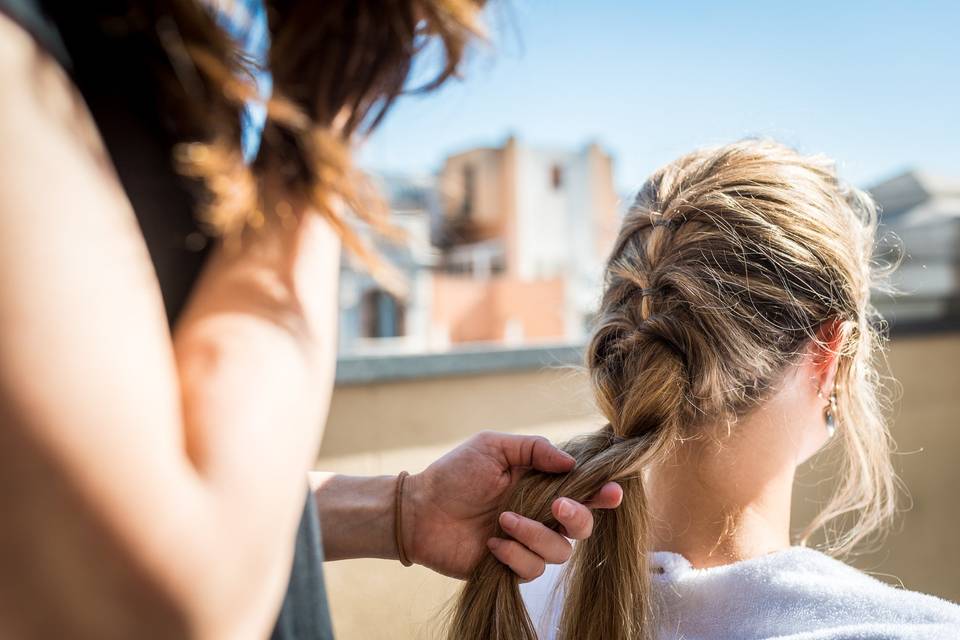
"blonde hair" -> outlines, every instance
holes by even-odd
[[[577,469],[567,476],[530,472],[517,485],[503,507],[557,527],[549,506],[558,495],[586,501],[607,481],[619,481],[625,493],[620,509],[596,513],[593,537],[578,544],[564,577],[564,603],[557,637],[569,640],[650,638],[652,632],[647,555],[648,521],[642,472],[651,462],[663,459],[675,444],[708,423],[732,422],[764,402],[785,370],[813,340],[830,349],[817,330],[834,322],[840,336],[836,382],[838,446],[842,461],[836,493],[801,536],[802,543],[817,529],[828,530],[828,551],[842,554],[889,521],[895,511],[896,482],[890,459],[891,443],[880,406],[880,388],[874,358],[882,339],[870,301],[876,210],[869,196],[840,182],[832,163],[821,157],[807,157],[774,142],[753,140],[693,152],[659,170],[645,183],[625,218],[607,267],[605,289],[586,359],[598,406],[610,424],[562,447],[577,459]],[[479,564],[461,592],[448,634],[451,639],[535,640],[536,634],[520,597],[516,575],[489,555]]]

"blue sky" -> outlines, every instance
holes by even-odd
[[[417,173],[436,171],[445,154],[479,144],[499,144],[511,131],[530,144],[573,148],[595,139],[615,155],[617,188],[629,193],[656,167],[696,147],[756,135],[771,136],[808,152],[824,152],[838,159],[844,177],[864,186],[913,166],[941,174],[960,175],[960,1],[736,1],[720,2],[669,0],[493,0],[487,15],[493,46],[477,48],[466,67],[466,78],[425,97],[403,97],[361,151],[361,165],[370,170]],[[429,70],[429,54],[419,67]]]

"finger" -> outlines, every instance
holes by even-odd
[[[615,482],[608,482],[584,505],[592,509],[612,509],[616,508],[621,504],[623,496],[623,491],[619,484]]]
[[[494,445],[500,449],[509,466],[514,467],[531,467],[540,471],[556,473],[568,472],[574,468],[576,462],[573,458],[550,443],[546,438],[539,436],[522,436],[506,434],[491,434],[494,439]]]
[[[552,503],[551,508],[553,515],[562,526],[566,533],[567,537],[577,540],[582,540],[587,538],[591,535],[593,526],[593,515],[587,507],[569,498],[558,498]]]
[[[560,564],[566,562],[572,554],[572,546],[564,536],[537,521],[523,517],[511,512],[503,512],[499,519],[500,524],[506,533],[549,564]]]
[[[533,580],[542,575],[545,569],[545,564],[542,558],[538,556],[516,541],[497,538],[491,538],[488,542],[488,547],[493,555],[501,562],[506,565],[524,581]]]

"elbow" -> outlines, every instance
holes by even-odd
[[[113,573],[113,577],[102,576],[111,587],[83,597],[86,618],[92,621],[90,625],[69,624],[69,634],[43,634],[43,637],[169,639],[173,638],[189,640],[260,639],[268,636],[281,604],[287,577],[284,571],[274,580],[262,564],[251,566],[249,543],[214,526],[212,518],[199,517],[166,529],[163,544],[145,545],[114,556],[117,566],[104,566],[104,574]],[[78,633],[79,627],[88,627],[87,632]],[[99,608],[99,614],[86,615]]]
[[[116,601],[115,616],[104,616],[100,622],[111,621],[88,634],[76,635],[76,627],[71,628],[70,637],[109,638],[130,638],[165,640],[173,638],[188,640],[260,639],[266,637],[275,621],[276,610],[250,595],[261,589],[251,588],[241,595],[236,588],[214,588],[219,579],[212,579],[211,573],[217,573],[217,568],[208,566],[196,566],[192,577],[197,583],[186,590],[175,590],[157,580],[129,591]]]
[[[165,632],[157,634],[157,638],[187,638],[191,640],[259,640],[268,636],[276,621],[289,578],[290,564],[285,550],[251,549],[250,540],[244,541],[242,535],[231,537],[227,532],[207,532],[208,545],[194,538],[188,549],[180,547],[181,555],[174,561],[165,587],[155,590],[154,610],[164,612],[169,623]],[[141,633],[124,637],[143,637]]]

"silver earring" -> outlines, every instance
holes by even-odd
[[[828,439],[833,437],[836,431],[836,393],[832,392],[829,397],[829,403],[824,410],[824,418]]]

